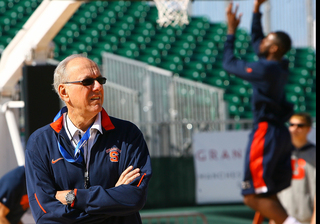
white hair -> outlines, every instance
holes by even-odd
[[[68,76],[67,69],[67,65],[72,59],[79,58],[84,58],[88,59],[88,58],[81,54],[72,54],[60,62],[57,66],[54,72],[54,75],[53,86],[56,92],[59,96],[60,98],[58,87],[61,84],[68,81],[69,77]]]

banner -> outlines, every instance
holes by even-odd
[[[193,134],[194,163],[195,167],[196,194],[196,203],[200,204],[217,203],[242,202],[241,187],[243,176],[245,153],[247,145],[249,134],[251,130],[245,131],[208,132],[206,132]],[[308,138],[311,142],[316,143],[316,131],[313,127],[308,136]]]
[[[246,148],[250,131],[250,130],[246,131],[209,132],[194,134],[193,138],[194,160],[195,167],[196,195],[196,203],[199,204],[213,203],[242,202],[241,188],[241,184],[243,177],[244,161]]]

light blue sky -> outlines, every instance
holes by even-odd
[[[292,38],[294,47],[303,47],[308,45],[307,18],[307,10],[306,3],[309,0],[269,0],[270,6],[270,31],[282,30],[289,33]],[[221,22],[225,21],[225,9],[227,5],[227,1],[215,0],[209,0],[203,1],[195,0],[192,4],[192,15],[199,16],[208,16],[212,22]],[[234,1],[234,5],[239,3],[239,8],[238,12],[242,12],[243,14],[241,22],[239,26],[246,29],[250,31],[251,22],[253,5],[253,0],[243,0],[241,1]],[[313,4],[312,14],[314,22],[316,18],[315,9],[316,0],[309,1]],[[261,8],[262,13],[264,13],[266,3],[264,3]],[[266,26],[265,15],[263,18],[263,23],[266,32]]]

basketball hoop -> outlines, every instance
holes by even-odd
[[[181,26],[185,24],[189,24],[188,16],[187,12],[188,8],[189,0],[154,0],[155,3],[158,10],[158,18],[157,22],[162,28],[162,26],[166,27],[170,25],[174,27],[178,25],[179,26]]]

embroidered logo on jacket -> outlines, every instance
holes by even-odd
[[[54,164],[60,160],[64,158],[61,157],[57,159],[56,160],[52,159],[52,164]]]
[[[111,163],[112,162],[119,162],[119,156],[121,152],[122,151],[115,146],[114,146],[111,148],[106,150],[107,155],[109,153]]]

